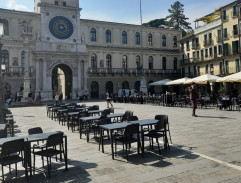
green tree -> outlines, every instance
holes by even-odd
[[[167,23],[166,18],[160,18],[162,19],[158,19],[152,20],[146,23],[143,23],[143,26],[154,27],[164,27],[162,26],[166,27],[167,25]]]
[[[185,17],[184,12],[184,5],[182,4],[178,1],[176,1],[172,6],[171,4],[171,9],[168,9],[168,12],[171,14],[166,17],[168,21],[168,26],[171,27],[172,27],[178,30],[182,30],[184,35],[188,32],[192,31],[191,23],[190,23],[186,21],[190,18]]]

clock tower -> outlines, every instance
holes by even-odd
[[[87,65],[88,55],[86,49],[85,41],[81,40],[80,27],[80,14],[81,8],[79,8],[79,0],[35,0],[35,12],[40,14],[41,18],[40,29],[41,30],[37,35],[35,56],[36,62],[36,93],[41,91],[44,98],[50,99],[58,92],[64,92],[64,96],[70,97],[74,99],[85,90],[87,90]],[[54,85],[54,81],[53,74],[57,70],[63,70],[61,71],[57,71],[65,74],[63,84],[59,80],[57,86]],[[58,89],[61,85],[62,89]]]
[[[77,0],[35,0],[35,12],[41,14],[41,40],[44,41],[53,42],[72,43],[76,43],[81,40],[80,39],[80,13],[81,9],[79,7],[79,1]]]

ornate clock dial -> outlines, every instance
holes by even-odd
[[[67,18],[62,16],[57,16],[53,18],[52,18],[49,23],[49,29],[52,35],[57,38],[60,39],[66,39],[70,37],[73,33],[73,25],[71,21]]]

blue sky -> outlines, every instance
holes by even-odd
[[[79,0],[81,9],[81,18],[86,19],[91,19],[96,20],[117,22],[124,23],[136,24],[140,24],[140,10],[139,8],[140,0]],[[189,22],[193,24],[193,20],[207,14],[211,13],[215,9],[227,4],[233,2],[232,0],[179,0],[184,6],[184,12],[186,16],[190,19]],[[168,16],[168,10],[171,6],[176,0],[142,0],[142,4],[143,22],[144,23],[157,18],[162,18]],[[13,9],[18,10],[29,11],[33,11],[34,7],[34,0],[0,0],[0,8]],[[68,0],[65,1],[68,2]]]

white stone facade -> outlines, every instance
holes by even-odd
[[[69,93],[75,98],[86,90],[94,98],[104,98],[106,90],[110,90],[115,93],[124,86],[127,87],[123,82],[128,82],[128,88],[132,89],[138,86],[141,75],[145,75],[147,82],[159,80],[163,78],[175,78],[180,74],[179,65],[180,52],[178,40],[181,40],[181,31],[158,28],[143,27],[135,25],[79,19],[81,10],[79,6],[78,0],[65,1],[61,0],[56,1],[42,0],[35,0],[35,12],[33,13],[0,9],[0,21],[7,21],[9,25],[5,24],[6,33],[1,41],[3,44],[3,58],[7,64],[7,69],[5,74],[5,81],[10,84],[12,96],[24,86],[24,90],[27,92],[31,90],[34,94],[40,91],[45,99],[52,99],[53,95],[52,82],[52,74],[55,67],[64,68],[65,74],[69,79]],[[66,27],[62,27],[63,20],[69,24],[70,32],[66,32]],[[60,28],[53,33],[51,26]],[[126,32],[126,37],[123,38],[123,32]],[[163,42],[163,36],[165,36],[165,45]],[[96,34],[91,33],[94,28]],[[29,35],[28,39],[22,35]],[[60,37],[54,33],[60,34]]]

